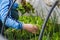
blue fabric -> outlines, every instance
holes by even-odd
[[[13,1],[13,0],[0,0],[0,19],[2,21],[2,23],[4,23],[4,19],[5,19],[6,15],[7,14],[8,10],[12,2],[11,1]],[[21,22],[14,20],[8,16],[6,20],[6,22],[5,25],[12,28],[15,28],[15,29],[22,29],[24,27],[22,26],[23,24]],[[13,8],[17,8],[18,7],[18,4],[15,3],[14,5]],[[10,14],[13,14],[10,12]],[[12,10],[11,10],[12,11]]]
[[[12,8],[14,9],[18,8],[18,4],[16,3],[15,2]]]

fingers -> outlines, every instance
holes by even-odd
[[[29,24],[24,24],[23,30],[24,29],[34,34],[37,33],[38,29],[39,28],[35,25]]]
[[[33,25],[33,28],[32,33],[35,34],[38,30],[38,29],[36,25]]]
[[[34,34],[36,34],[36,32],[31,32]]]
[[[33,26],[36,31],[38,30],[37,26],[35,25]]]

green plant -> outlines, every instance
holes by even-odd
[[[34,24],[37,25],[37,26],[39,29],[37,33],[35,34],[30,33],[25,30],[20,30],[12,29],[10,28],[5,31],[5,35],[7,35],[8,39],[11,40],[38,40],[40,31],[41,31],[41,27],[43,23],[44,20],[38,16],[39,17],[34,16],[36,17],[28,16],[20,16],[19,18],[19,22],[20,21],[24,23],[30,23],[34,25]],[[50,19],[46,25],[46,29],[45,27],[43,38],[41,39],[45,40],[60,40],[60,39],[59,39],[60,35],[58,30],[54,32],[52,31],[56,29],[52,29],[55,27],[59,24],[56,24],[56,26],[54,25],[53,24],[51,20]],[[58,26],[58,27],[59,27],[60,26]]]
[[[27,4],[22,5],[24,4],[19,4],[19,7],[16,9],[19,10],[22,14],[22,15],[26,13],[26,12],[29,13],[34,13],[34,9],[32,5],[28,2],[25,3]]]

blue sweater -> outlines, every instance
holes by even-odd
[[[2,21],[2,23],[4,23],[4,19],[5,19],[7,13],[9,8],[11,4],[13,2],[13,0],[0,0],[0,19]],[[12,28],[15,28],[15,29],[22,29],[23,28],[23,24],[21,22],[14,20],[10,16],[7,17],[5,25]],[[14,4],[14,6],[12,7],[17,8],[18,6],[17,4]],[[10,14],[13,14],[10,12]],[[12,10],[11,10],[12,11]]]

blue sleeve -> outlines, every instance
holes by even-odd
[[[9,5],[9,0],[1,0],[0,7],[0,18],[2,22],[3,24],[4,22],[4,20],[8,11]],[[12,28],[18,29],[22,29],[24,27],[21,25],[24,25],[20,22],[18,22],[8,17],[6,20],[6,21],[5,25]]]
[[[11,19],[12,18],[7,18],[5,25],[7,25],[9,27],[17,29],[22,29],[22,23]]]

